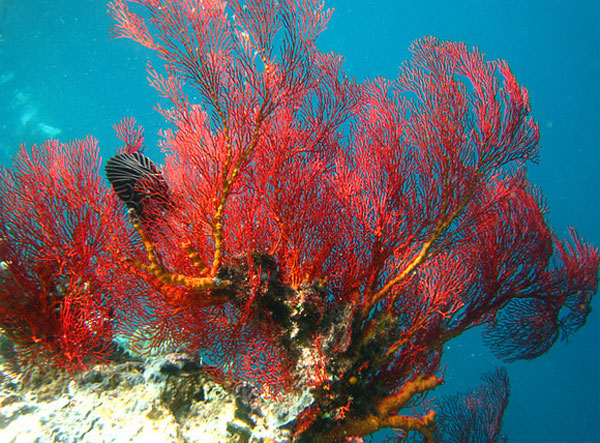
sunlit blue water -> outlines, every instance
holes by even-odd
[[[534,114],[541,128],[541,160],[539,166],[529,166],[530,177],[543,191],[550,206],[550,222],[560,237],[566,236],[566,227],[573,224],[585,239],[600,246],[600,113],[600,8],[598,0],[565,1],[513,0],[500,2],[482,1],[333,1],[328,2],[336,9],[327,32],[320,40],[322,49],[345,55],[347,73],[359,79],[377,76],[394,77],[401,62],[408,57],[407,48],[414,39],[426,35],[465,42],[470,46],[477,46],[490,57],[507,59],[519,82],[529,88]],[[0,162],[6,164],[21,142],[38,143],[51,136],[65,141],[90,134],[96,136],[106,157],[119,145],[111,126],[125,116],[132,116],[145,126],[150,157],[161,159],[156,146],[158,128],[165,127],[163,119],[152,109],[158,99],[145,80],[146,51],[129,41],[108,39],[110,23],[103,0],[0,0]],[[504,430],[512,442],[600,442],[600,306],[597,298],[587,325],[566,346],[560,342],[548,354],[536,360],[508,365],[513,394],[504,421]],[[500,364],[482,345],[478,331],[473,331],[448,344],[445,393],[477,385],[481,374]]]

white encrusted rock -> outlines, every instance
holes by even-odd
[[[38,373],[24,384],[7,371],[0,375],[0,441],[14,443],[47,443],[55,442],[68,443],[181,442],[289,442],[289,430],[285,428],[313,400],[308,392],[285,396],[277,401],[253,398],[253,407],[248,409],[233,388],[230,393],[199,368],[192,368],[189,372],[173,373],[172,366],[162,366],[160,358],[172,362],[173,357],[155,357],[149,362],[132,362],[95,367],[72,378],[55,373],[42,375]]]

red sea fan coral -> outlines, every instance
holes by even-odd
[[[482,385],[463,393],[458,393],[452,396],[445,397],[441,400],[437,420],[438,425],[432,441],[443,443],[481,442],[501,442],[506,441],[506,437],[501,435],[502,417],[507,406],[510,394],[510,387],[506,369],[498,368],[492,372],[485,374],[481,377],[483,381]],[[414,442],[423,440],[410,438],[402,441]]]
[[[436,412],[422,398],[441,383],[440,364],[445,343],[471,328],[484,324],[486,341],[499,357],[510,360],[536,357],[584,324],[597,288],[598,251],[573,234],[571,242],[558,242],[547,225],[542,200],[526,179],[524,164],[538,157],[538,128],[530,115],[529,98],[504,61],[486,61],[483,54],[462,44],[423,38],[411,45],[412,59],[403,65],[396,81],[377,79],[359,84],[343,76],[340,57],[320,53],[314,44],[330,15],[317,0],[179,0],[117,0],[109,4],[117,36],[131,38],[155,53],[166,64],[163,73],[148,67],[150,81],[168,103],[159,109],[173,127],[161,133],[166,166],[160,167],[142,153],[143,132],[130,118],[116,127],[125,145],[105,166],[115,193],[129,206],[130,226],[116,197],[101,185],[96,143],[91,139],[66,145],[52,141],[20,152],[13,170],[3,172],[0,200],[1,258],[6,269],[0,291],[0,324],[17,345],[23,360],[49,355],[59,366],[79,367],[106,354],[115,327],[124,328],[137,344],[162,349],[184,345],[234,382],[246,381],[270,395],[291,391],[311,401],[298,419],[293,436],[298,441],[333,442],[360,438],[386,427],[434,438]]]
[[[544,219],[545,209],[525,178],[524,163],[537,158],[539,129],[531,117],[527,90],[520,86],[504,61],[485,61],[483,54],[462,44],[424,38],[412,44],[412,60],[404,64],[396,81],[378,79],[358,84],[344,77],[339,57],[319,53],[314,42],[330,16],[320,2],[310,0],[237,2],[153,0],[129,2],[120,0],[110,3],[117,36],[131,38],[155,52],[166,63],[163,75],[149,66],[150,82],[171,105],[160,110],[175,127],[162,133],[167,163],[156,179],[157,168],[139,157],[140,174],[134,174],[138,195],[148,197],[149,210],[134,215],[134,223],[143,241],[145,256],[131,262],[139,277],[155,288],[148,319],[153,340],[190,343],[249,379],[291,389],[311,388],[314,401],[296,433],[300,441],[339,441],[348,436],[363,436],[387,426],[432,436],[435,412],[401,413],[442,381],[437,375],[444,343],[470,328],[486,323],[486,339],[499,356],[509,359],[534,357],[548,350],[560,332],[572,333],[583,324],[597,285],[598,251],[575,238],[572,247],[555,241]],[[165,182],[158,193],[143,182]],[[187,96],[191,90],[200,98],[193,103]],[[138,15],[130,6],[147,8]]]
[[[274,354],[272,360],[286,360],[277,343],[281,328],[268,317],[289,309],[280,295],[263,280],[262,273],[270,273],[293,287],[321,276],[331,249],[335,211],[327,203],[333,199],[327,179],[335,152],[330,146],[339,136],[337,131],[357,97],[342,81],[339,58],[319,54],[314,49],[315,38],[324,27],[329,15],[318,2],[287,3],[259,2],[230,2],[231,16],[222,2],[146,2],[153,26],[150,31],[141,17],[133,13],[126,2],[116,1],[110,5],[117,22],[116,35],[132,37],[152,49],[166,62],[166,76],[149,67],[151,84],[170,100],[173,108],[160,108],[176,129],[164,132],[163,148],[169,153],[163,172],[172,205],[170,209],[154,211],[153,223],[144,223],[144,214],[137,214],[148,251],[148,260],[134,263],[141,275],[159,290],[147,321],[155,326],[154,340],[167,340],[189,330],[187,342],[223,359],[242,363],[247,368],[260,368],[258,352],[245,348],[256,341],[243,339],[257,329],[265,335],[256,345]],[[246,272],[242,282],[246,289],[234,288],[228,292],[231,265]],[[191,84],[200,97],[200,103],[192,105],[185,94]],[[274,268],[268,271],[260,259],[272,256],[279,258]],[[118,164],[116,159],[107,170],[110,176]],[[248,355],[257,356],[257,365],[248,360]],[[309,12],[314,20],[302,20]]]
[[[127,277],[118,275],[122,270],[117,259],[130,241],[131,228],[125,225],[126,220],[119,212],[120,207],[104,185],[99,170],[98,146],[93,138],[65,144],[50,140],[39,146],[21,147],[10,170],[2,169],[0,181],[0,237],[3,243],[1,260],[4,266],[0,288],[0,327],[17,347],[17,363],[52,361],[58,366],[73,370],[103,358],[111,351],[116,320],[127,303],[121,295]]]

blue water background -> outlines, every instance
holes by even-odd
[[[541,187],[550,208],[549,222],[560,237],[565,237],[567,226],[575,226],[585,239],[600,246],[600,143],[600,4],[590,0],[567,1],[515,0],[503,1],[334,1],[327,3],[336,9],[325,35],[319,40],[322,50],[343,54],[347,73],[359,79],[378,76],[395,77],[401,62],[409,57],[408,48],[413,39],[428,35],[465,42],[470,46],[477,46],[491,58],[507,59],[519,82],[529,88],[534,116],[541,126],[541,163],[528,167],[531,180]],[[7,164],[20,143],[39,143],[53,135],[63,141],[93,135],[99,140],[103,156],[108,157],[119,143],[111,127],[123,117],[132,116],[145,126],[149,155],[160,161],[161,155],[156,147],[158,129],[167,125],[153,109],[158,97],[147,84],[145,66],[149,53],[129,40],[109,40],[110,20],[104,0],[0,0],[0,163]],[[549,353],[535,360],[508,365],[512,392],[503,427],[511,442],[600,442],[600,306],[597,298],[587,324],[566,345],[559,343]],[[445,384],[434,395],[464,390],[479,383],[480,375],[500,364],[481,344],[480,331],[474,330],[449,343],[446,355]]]

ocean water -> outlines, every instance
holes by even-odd
[[[320,49],[344,55],[346,72],[359,80],[379,76],[396,77],[400,63],[409,57],[408,46],[417,38],[428,35],[478,46],[490,58],[506,58],[520,83],[529,89],[533,116],[540,125],[541,156],[539,165],[529,165],[529,178],[542,189],[550,208],[549,222],[559,237],[565,237],[567,226],[575,226],[583,238],[600,246],[600,2],[591,0],[566,1],[516,0],[500,1],[356,1],[331,0],[328,5],[336,9],[327,30],[320,40]],[[153,108],[158,99],[147,83],[145,69],[148,53],[131,41],[109,39],[110,20],[103,0],[0,0],[0,163],[7,164],[20,143],[39,143],[51,136],[65,141],[90,134],[98,138],[104,157],[108,157],[119,143],[111,127],[123,117],[133,116],[145,127],[149,155],[160,162],[161,154],[156,147],[157,132],[168,125]],[[512,442],[600,442],[600,303],[597,297],[587,324],[565,344],[561,342],[537,360],[508,364],[512,392],[504,420],[504,432]],[[436,396],[478,385],[480,375],[501,364],[482,346],[479,331],[474,330],[449,343],[446,355],[445,385],[435,392]],[[384,441],[385,435],[378,435],[374,441]]]

